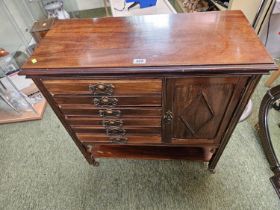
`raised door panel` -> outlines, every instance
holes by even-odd
[[[166,132],[170,132],[166,136],[168,141],[175,143],[192,143],[192,140],[201,142],[216,143],[219,139],[224,131],[240,98],[242,91],[246,85],[247,78],[231,77],[221,77],[217,78],[211,77],[203,77],[201,78],[193,78],[171,79],[167,79],[167,90],[166,111],[170,111],[172,118],[171,122],[167,123]]]

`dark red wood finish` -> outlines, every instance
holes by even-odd
[[[71,69],[75,75],[76,68],[81,68],[83,72],[90,73],[95,73],[94,68],[100,67],[109,69],[100,73],[111,73],[116,68],[127,68],[122,70],[128,73],[131,71],[128,67],[153,67],[180,66],[184,66],[225,65],[271,64],[271,58],[257,37],[249,23],[241,11],[227,11],[223,12],[213,12],[190,14],[158,15],[143,16],[91,19],[58,20],[40,43],[40,45],[32,56],[38,61],[34,64],[30,59],[24,67],[27,75],[27,69],[39,69],[33,74],[38,74],[41,69],[48,69],[48,73],[56,72],[58,68],[67,69]],[[133,59],[146,59],[146,63],[133,64]]]
[[[75,20],[58,20],[40,44],[24,67],[21,73],[33,79],[89,163],[96,165],[95,157],[161,159],[183,159],[209,161],[209,169],[213,171],[242,113],[262,74],[266,73],[277,68],[245,18],[241,11],[227,11],[193,14],[162,15],[130,17],[126,18],[110,18]]]

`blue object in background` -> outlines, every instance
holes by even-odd
[[[157,0],[125,0],[127,4],[128,3],[134,2],[133,6],[137,5],[138,3],[140,6],[140,8],[144,8],[154,6],[156,5]]]

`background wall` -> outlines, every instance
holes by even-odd
[[[254,19],[260,4],[262,0],[231,0],[229,6],[231,10],[242,10],[243,12],[246,16],[248,20],[252,23]]]
[[[1,25],[0,34],[0,48],[3,48],[11,52],[18,50],[22,50],[29,45],[32,38],[29,31],[32,26],[33,22],[37,20],[44,19],[47,17],[46,13],[42,7],[41,0],[0,0],[0,27]],[[103,7],[103,0],[64,0],[64,7],[68,12],[74,11],[90,9],[96,8]]]
[[[28,30],[31,26],[34,20],[27,5],[26,6],[24,1],[8,0],[0,0],[0,24],[1,28],[0,33],[0,47],[5,49],[11,52],[19,49],[23,47],[28,45],[31,39],[31,36]]]

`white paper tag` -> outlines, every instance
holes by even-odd
[[[133,64],[146,64],[146,59],[133,59]]]

